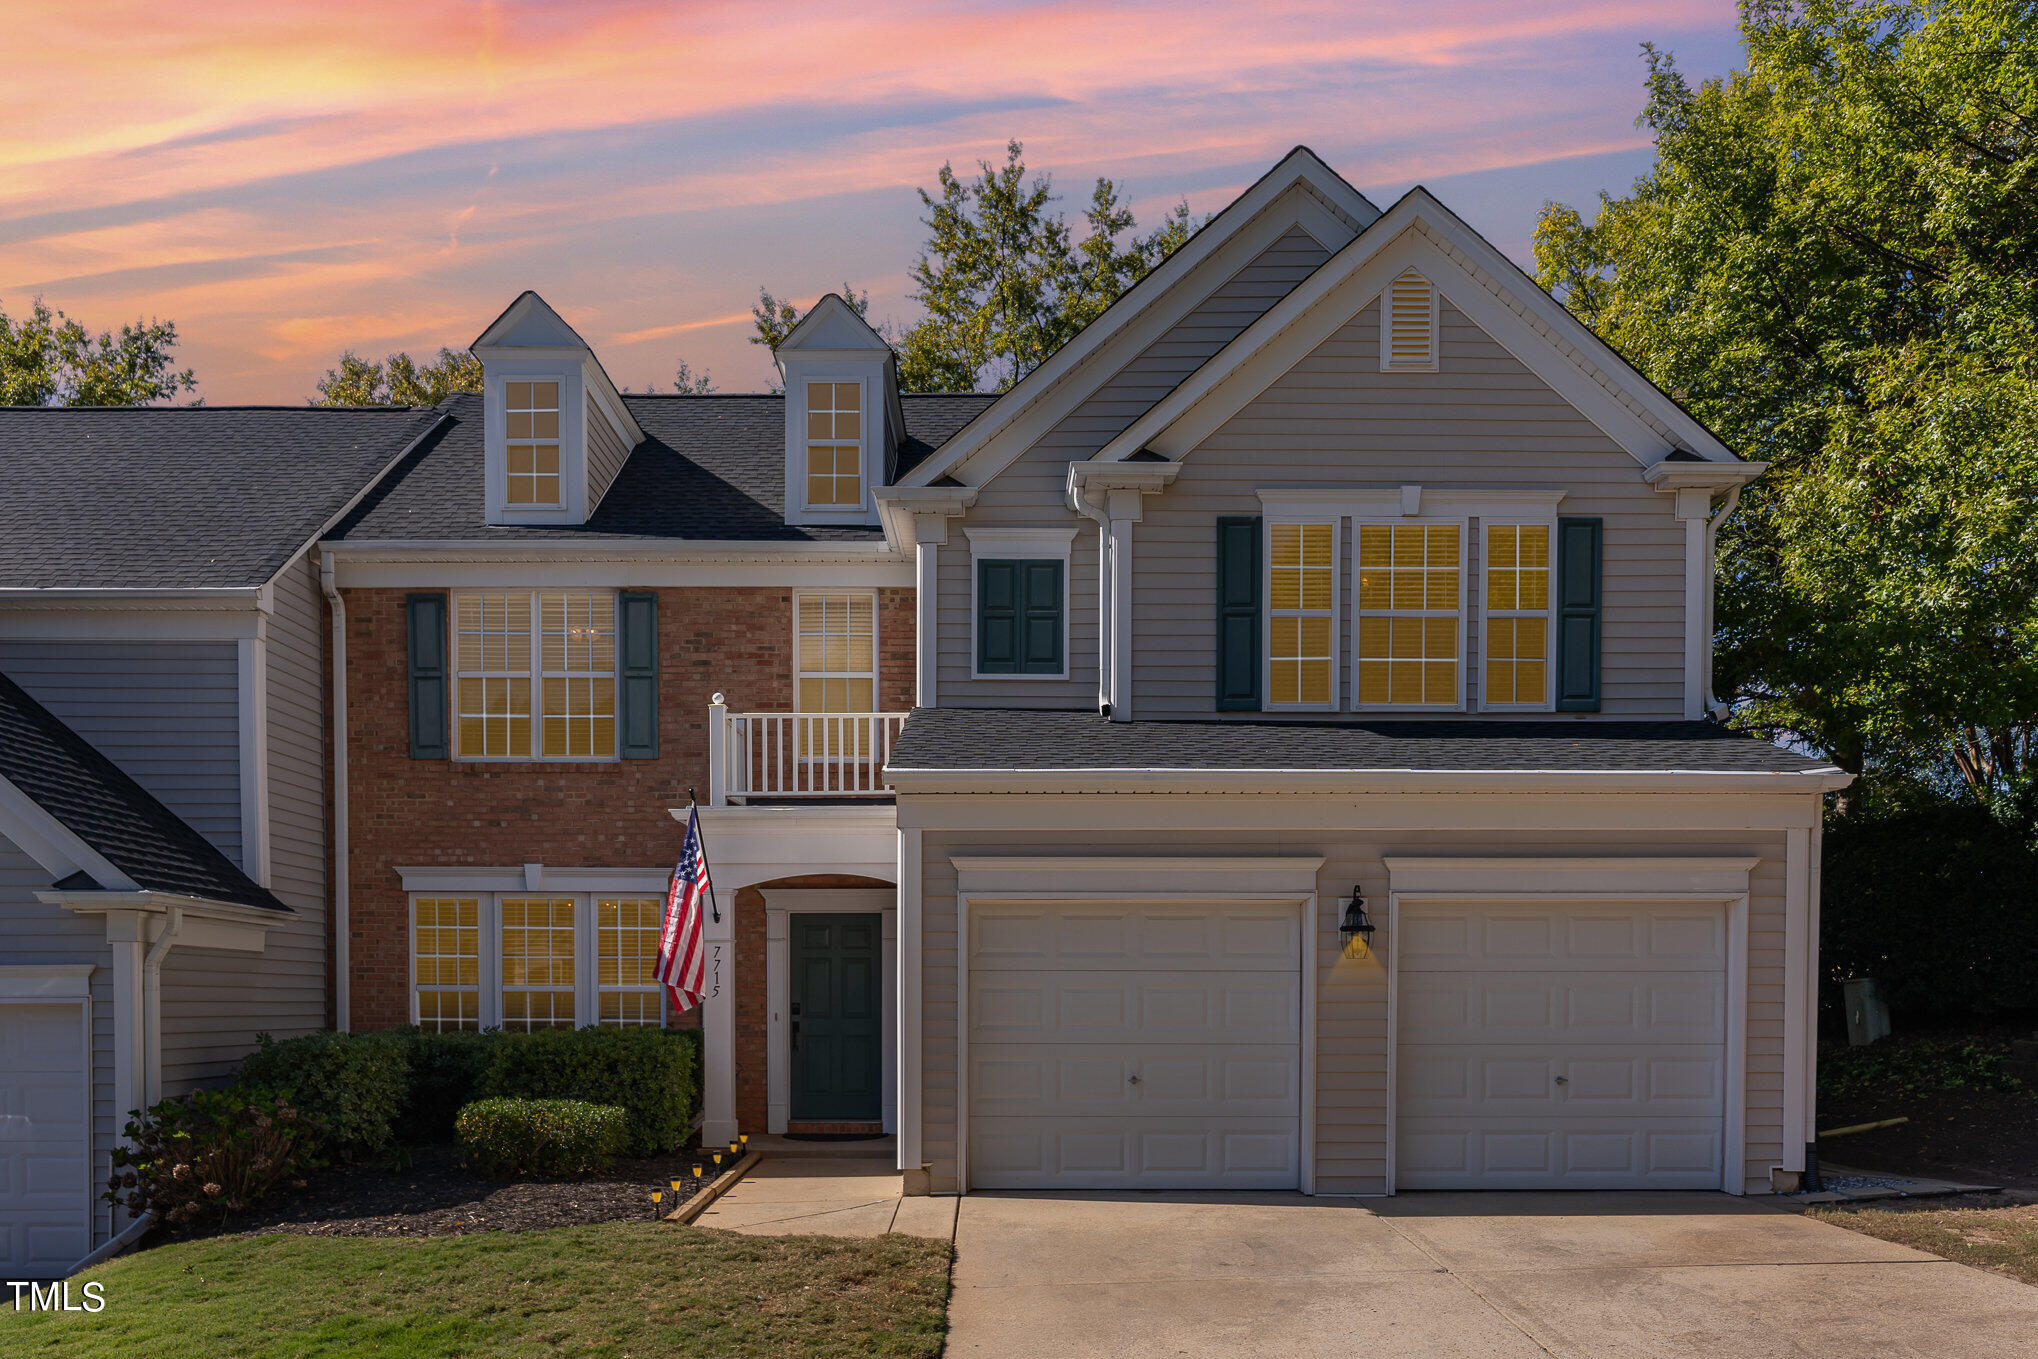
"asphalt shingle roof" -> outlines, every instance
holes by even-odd
[[[6,490],[0,497],[0,587],[145,588],[257,586],[267,581],[434,418],[436,413],[407,408],[221,407],[48,408],[0,407],[0,465],[6,468]]]
[[[1827,763],[1703,722],[1344,721],[1310,722],[1243,720],[1113,722],[1092,712],[951,708],[913,710],[888,760],[892,770],[1297,770],[1373,772],[1606,772],[1798,773],[1830,768]]]
[[[784,398],[774,395],[675,397],[625,394],[624,402],[647,434],[584,526],[490,526],[485,520],[481,400],[472,395],[453,397],[439,407],[452,418],[363,500],[330,537],[352,541],[428,540],[507,541],[588,537],[741,541],[876,541],[883,533],[875,527],[789,526],[783,522]],[[925,394],[902,397],[908,434],[898,458],[901,470],[920,461],[995,399],[992,395]]]
[[[223,853],[6,676],[0,674],[0,773],[44,810],[144,889],[289,912],[289,908],[252,880]],[[78,886],[74,874],[64,885]]]

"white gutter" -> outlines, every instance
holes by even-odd
[[[320,585],[331,609],[333,838],[334,842],[332,909],[335,1027],[340,1033],[350,1032],[350,904],[347,686],[345,604],[334,578],[335,562],[329,550],[320,552]]]
[[[1071,475],[1066,486],[1067,501],[1076,512],[1095,521],[1099,528],[1098,601],[1098,710],[1108,714],[1110,710],[1113,608],[1112,555],[1110,549],[1110,522],[1103,507],[1091,500],[1094,491]]]
[[[162,1098],[161,1046],[161,965],[183,928],[183,911],[181,907],[172,907],[157,939],[144,958],[142,972],[143,1008],[142,1045],[144,1082],[143,1108],[151,1107]]]
[[[887,766],[887,778],[901,794],[1080,794],[1084,793],[1299,794],[1497,793],[1782,793],[1845,788],[1854,778],[1832,765],[1792,772],[1677,770],[1624,771],[1440,770],[1398,769],[1352,770],[1070,768],[1046,770],[904,768]]]
[[[77,1261],[65,1273],[65,1277],[71,1277],[125,1250],[139,1240],[154,1224],[155,1216],[152,1209],[136,1217],[121,1231]]]

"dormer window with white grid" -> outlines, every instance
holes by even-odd
[[[1381,359],[1383,371],[1436,371],[1438,367],[1438,302],[1435,286],[1412,267],[1390,282],[1382,301]]]

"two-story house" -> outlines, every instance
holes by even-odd
[[[438,416],[423,412],[296,408],[0,409],[0,456],[8,481],[0,503],[0,1261],[16,1279],[63,1271],[120,1227],[101,1195],[127,1111],[227,1076],[264,1030],[283,1038],[328,1024],[326,627],[314,541]]]

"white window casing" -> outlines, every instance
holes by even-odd
[[[1488,710],[1549,711],[1555,671],[1552,592],[1555,580],[1556,522],[1514,523],[1489,520],[1478,525],[1482,543],[1482,587],[1477,596],[1482,621],[1479,706]]]
[[[525,890],[451,891],[437,885],[456,875],[444,870],[404,873],[420,889],[410,892],[410,1016],[426,1029],[584,1027],[592,1024],[660,1027],[666,1020],[664,989],[651,978],[664,902],[654,872],[596,871],[592,876],[616,879],[618,886],[565,892],[548,885]],[[566,930],[571,939],[531,941],[532,931]],[[543,923],[534,923],[533,905],[547,906]],[[458,965],[449,980],[443,965],[451,958]],[[520,966],[520,962],[543,967],[542,977]]]
[[[452,599],[454,759],[466,761],[521,762],[603,762],[617,759],[617,625],[615,592],[607,589],[537,590],[456,590]]]

